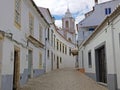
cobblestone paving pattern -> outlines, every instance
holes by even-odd
[[[45,74],[39,77],[35,78],[29,80],[27,84],[22,87],[21,86],[20,90],[108,90],[107,88],[98,84],[90,78],[85,75],[74,69],[70,69],[66,68],[68,69],[62,69],[53,71]]]

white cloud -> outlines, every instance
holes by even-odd
[[[60,15],[60,16],[65,14],[66,11],[68,6],[69,6],[70,12],[73,13],[77,13],[76,18],[75,18],[77,23],[84,17],[84,13],[88,12],[88,10],[91,10],[93,8],[94,4],[94,0],[34,0],[37,5],[41,7],[49,8],[50,11],[52,15]],[[56,20],[56,23],[59,27],[60,25],[60,20]],[[98,0],[99,2],[99,3],[107,1],[111,1],[109,0]]]
[[[55,20],[55,24],[59,27],[62,27],[62,21],[60,20]]]

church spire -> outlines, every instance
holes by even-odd
[[[72,15],[68,7],[67,10],[65,14],[65,17],[72,17]]]
[[[67,2],[67,11],[65,12],[65,16],[63,17],[72,17],[72,15],[69,9],[69,4],[68,0],[66,0]]]

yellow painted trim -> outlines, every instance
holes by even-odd
[[[17,81],[16,84],[18,89],[20,86],[20,82],[19,84],[20,80],[20,48],[18,46],[14,45],[14,51],[17,51],[18,53],[18,59],[15,61],[13,62],[17,62],[15,64],[17,63],[17,68],[15,67],[17,70],[17,72],[13,72],[17,74],[16,78],[17,76]],[[14,60],[15,60],[15,59],[14,58]]]
[[[15,13],[16,15],[15,10],[15,5],[16,7],[15,3],[16,5],[16,0],[14,0],[14,26],[18,29],[20,30],[21,28],[21,0],[20,1],[20,23],[17,23],[15,19]]]
[[[17,29],[21,30],[21,25],[15,22],[14,21],[14,25]]]
[[[14,48],[16,51],[20,51],[20,47],[19,47],[15,45],[14,44]]]
[[[32,22],[33,24],[32,29],[33,27],[32,35],[30,32],[31,36],[34,36],[34,18],[32,14],[29,12],[29,33],[30,31],[30,18],[33,22]]]
[[[33,50],[33,48],[29,47],[28,46],[28,50],[34,51]]]
[[[0,34],[0,40],[2,40],[4,38],[1,32]]]

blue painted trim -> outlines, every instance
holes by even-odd
[[[85,73],[86,75],[96,81],[96,74],[94,73]]]
[[[24,71],[20,76],[20,86],[23,86],[28,80],[28,69],[24,69]]]
[[[33,77],[37,77],[45,73],[44,70],[45,69],[34,69],[33,72]]]
[[[1,89],[4,90],[12,90],[13,84],[13,75],[2,75],[2,79],[1,77],[2,80],[1,85]]]

